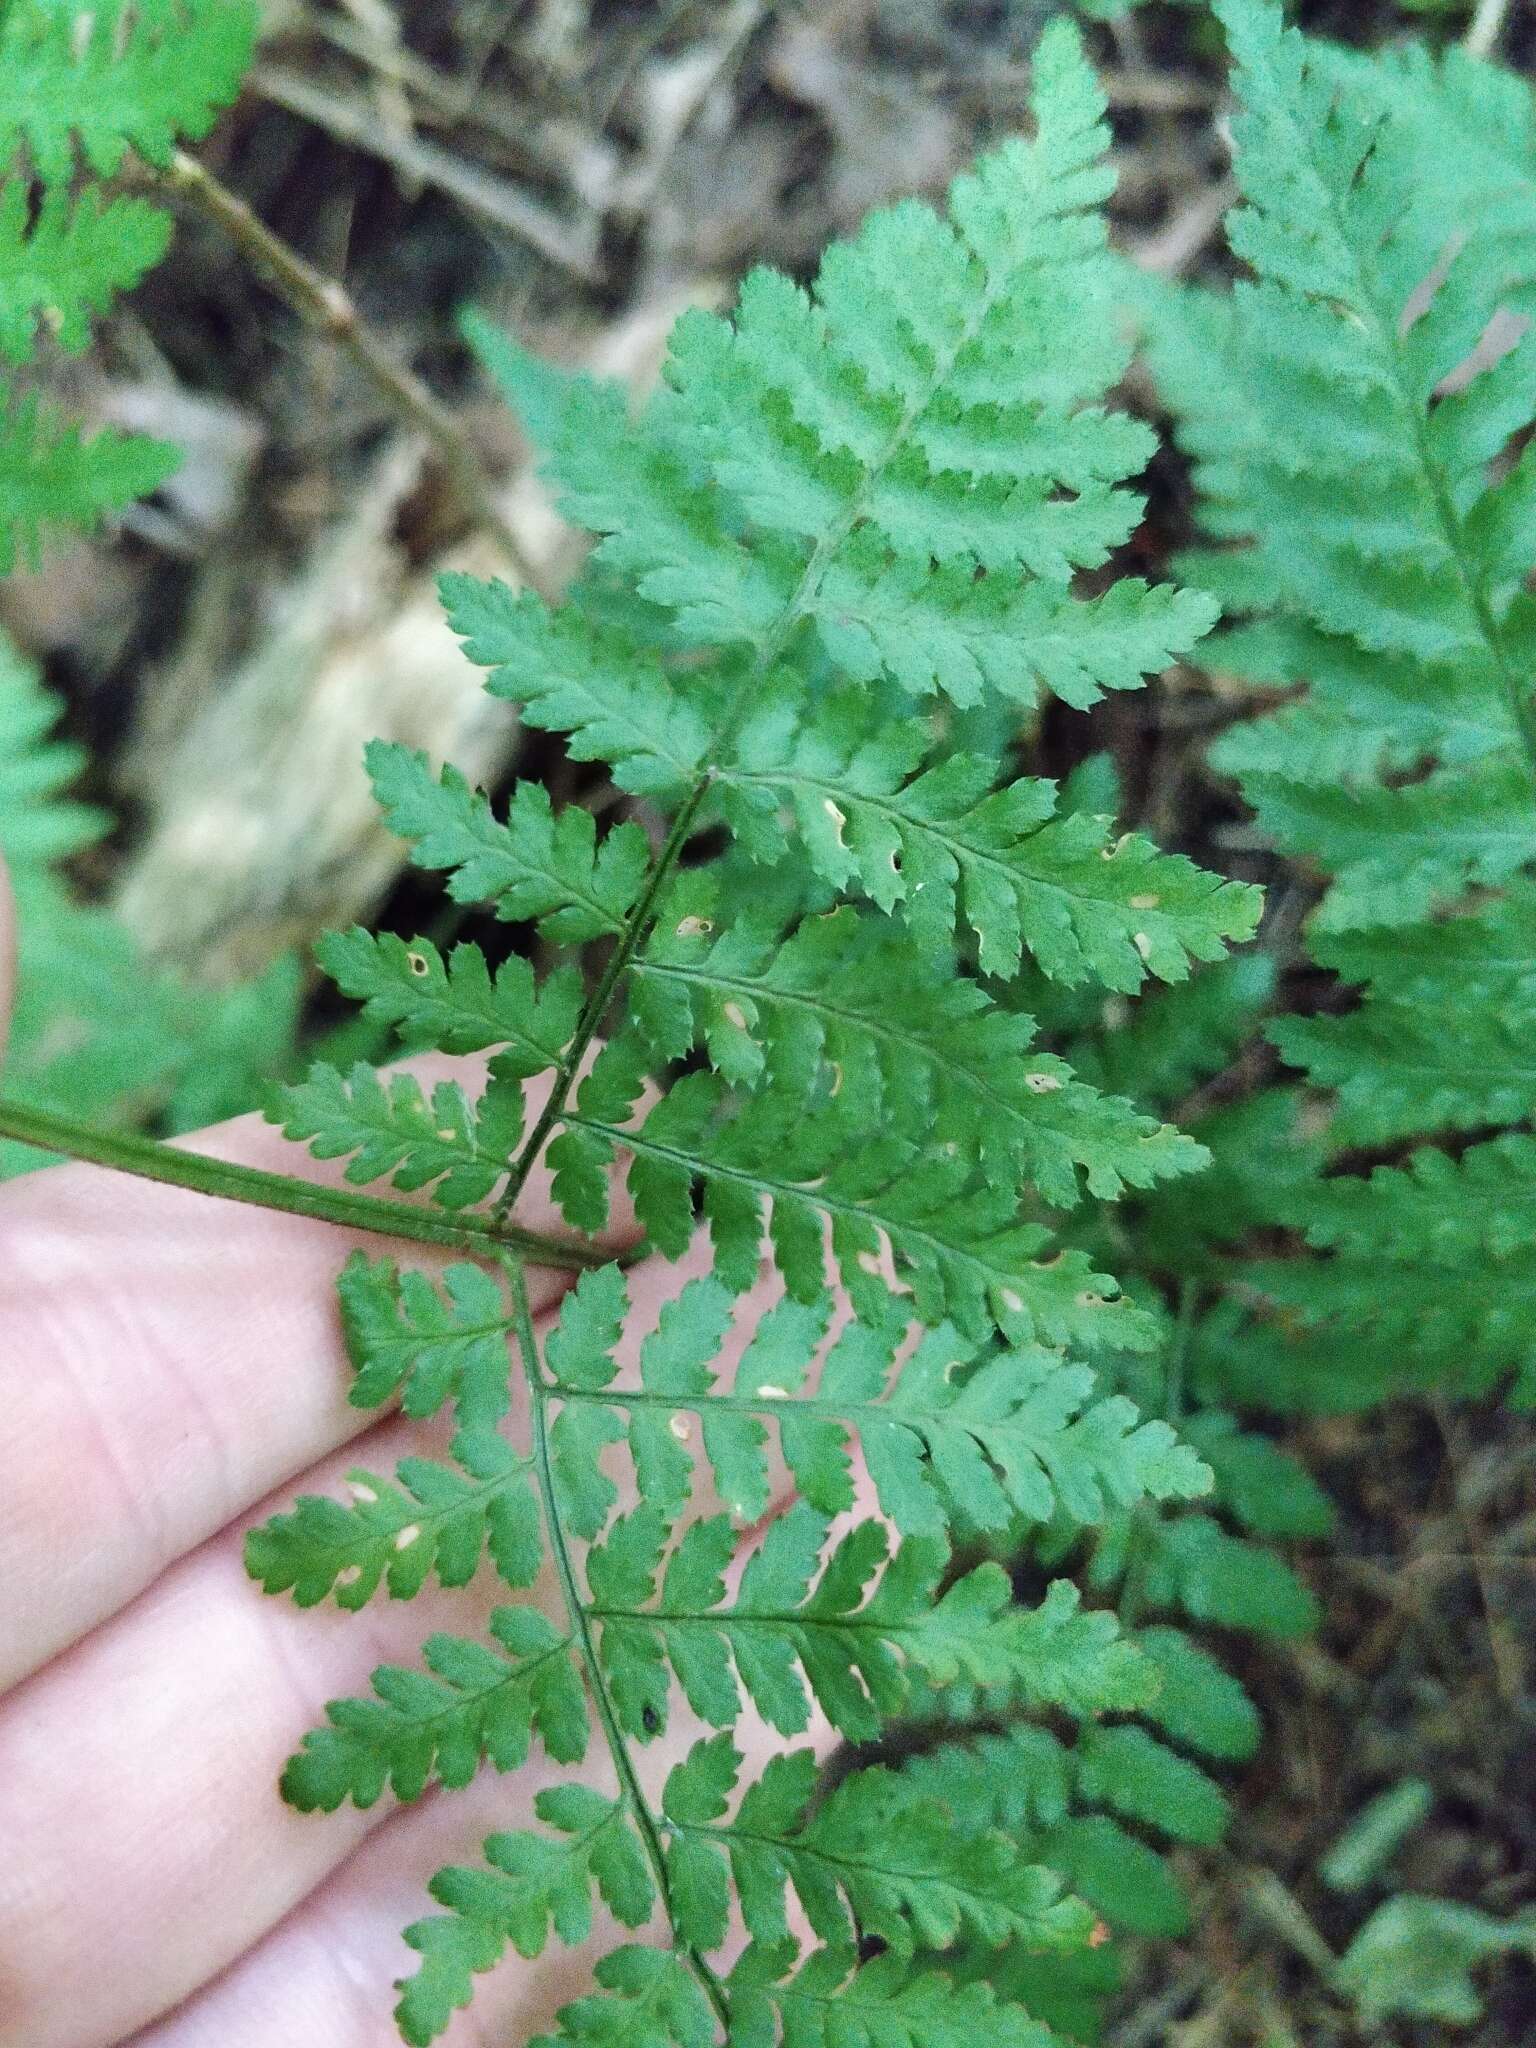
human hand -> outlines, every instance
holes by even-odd
[[[369,1416],[346,1404],[349,1375],[335,1315],[334,1275],[354,1244],[384,1245],[306,1218],[242,1207],[72,1163],[0,1188],[0,1357],[7,1370],[7,1466],[0,1552],[0,2048],[275,2048],[383,2048],[394,2041],[391,1984],[416,1964],[399,1931],[429,1908],[424,1879],[445,1861],[473,1859],[487,1832],[521,1824],[550,1765],[540,1755],[508,1779],[487,1771],[465,1792],[326,1816],[293,1813],[277,1797],[278,1771],[328,1699],[362,1692],[376,1663],[412,1663],[432,1630],[480,1635],[490,1607],[513,1597],[487,1580],[348,1615],[263,1598],[242,1571],[242,1535],[301,1491],[341,1493],[344,1471],[433,1447],[431,1426]],[[446,2048],[525,2039],[586,1986],[589,1959],[554,1950],[532,1965],[514,1958],[479,1983],[476,2000],[444,2038]],[[198,1150],[317,1179],[329,1172],[251,1116],[190,1140]],[[631,1275],[639,1323],[679,1282],[678,1268],[652,1261]],[[679,1724],[644,1756],[647,1785],[658,1784],[698,1731]],[[532,1271],[529,1285],[542,1329],[565,1287],[555,1273]],[[547,1193],[532,1187],[525,1221],[538,1230],[555,1226]],[[608,1761],[597,1743],[584,1774],[612,1790]],[[8,984],[8,917],[0,887],[0,975]],[[773,1293],[745,1305],[742,1337]],[[553,1584],[523,1596],[556,1608]]]

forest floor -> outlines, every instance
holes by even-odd
[[[527,471],[527,450],[456,335],[456,309],[471,298],[537,350],[647,383],[680,308],[720,302],[759,259],[807,276],[826,242],[896,195],[938,192],[979,147],[1017,126],[1045,0],[716,0],[646,5],[588,0],[274,0],[256,72],[199,157],[279,236],[346,291],[390,358],[414,370],[446,408],[435,438],[412,426],[333,336],[307,328],[199,205],[187,202],[174,252],[73,373],[82,410],[161,433],[188,448],[185,468],[119,535],[61,553],[0,589],[0,617],[65,693],[99,793],[123,821],[88,879],[121,906],[152,949],[198,975],[244,976],[333,923],[413,904],[360,779],[361,742],[378,731],[454,756],[486,781],[554,772],[567,792],[599,806],[612,796],[495,717],[437,615],[430,580],[443,565],[471,563],[559,588],[574,548]],[[1438,2028],[1361,2028],[1331,1986],[1331,1966],[1378,1895],[1329,1891],[1319,1860],[1374,1793],[1407,1777],[1428,1781],[1435,1805],[1394,1862],[1393,1881],[1505,1913],[1529,1899],[1536,1854],[1532,1638],[1536,1473],[1528,1438],[1482,1412],[1417,1406],[1302,1425],[1291,1438],[1341,1505],[1341,1529],[1327,1556],[1303,1559],[1328,1615],[1316,1640],[1241,1654],[1271,1736],[1240,1788],[1238,1822],[1223,1851],[1189,1857],[1195,1931],[1134,1958],[1107,2038],[1118,2048],[1311,2048],[1450,2039]],[[1168,275],[1219,274],[1228,184],[1221,73],[1205,19],[1182,5],[1148,5],[1092,31],[1112,104],[1120,180],[1113,218],[1124,245]],[[1229,707],[1217,682],[1182,675],[1158,690],[1047,721],[1033,744],[1045,773],[1112,749],[1137,822],[1210,865],[1266,879],[1234,801],[1202,764]],[[1472,8],[1326,0],[1299,10],[1307,26],[1363,43],[1425,25],[1460,33]],[[1162,457],[1136,550],[1154,571],[1185,535],[1185,480]],[[1483,2048],[1527,2041],[1527,1972],[1492,1980],[1485,2020],[1455,2037]],[[1500,26],[1507,60],[1536,62],[1536,10],[1515,5]]]

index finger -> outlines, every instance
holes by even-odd
[[[0,1688],[16,1681],[132,1599],[166,1567],[269,1492],[369,1426],[370,1417],[347,1403],[348,1371],[335,1302],[335,1274],[352,1248],[387,1251],[388,1240],[282,1212],[246,1207],[76,1163],[31,1174],[0,1189],[0,1359],[6,1367],[11,1490],[0,1526]],[[187,1141],[200,1152],[311,1179],[338,1178],[258,1117],[248,1115]],[[546,1186],[530,1184],[521,1220],[540,1231],[557,1225]],[[531,1267],[530,1291],[536,1310],[558,1301],[569,1276]],[[453,1064],[439,1059],[418,1064],[441,1075]]]

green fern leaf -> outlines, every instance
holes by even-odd
[[[918,943],[932,953],[958,931],[975,936],[982,971],[1012,977],[1026,948],[1048,974],[1071,985],[1091,975],[1110,988],[1134,993],[1149,975],[1182,981],[1192,959],[1219,959],[1227,940],[1251,937],[1258,916],[1257,892],[1203,873],[1181,857],[1163,855],[1134,834],[1115,839],[1107,820],[1076,813],[1057,819],[1055,785],[1031,779],[998,790],[992,764],[954,753],[926,767],[927,736],[919,726],[895,726],[871,737],[864,705],[852,706],[845,740],[834,714],[822,709],[809,727],[793,697],[764,703],[745,725],[739,748],[746,765],[726,771],[719,796],[722,811],[751,855],[767,863],[783,858],[786,806],[814,870],[837,888],[855,884],[884,911],[900,907]]]
[[[328,1726],[310,1732],[282,1775],[282,1795],[300,1811],[333,1811],[345,1801],[366,1809],[389,1787],[400,1800],[416,1799],[431,1781],[452,1787],[466,1785],[486,1757],[501,1771],[515,1770],[526,1760],[534,1731],[555,1761],[580,1762],[588,1743],[586,1699],[572,1660],[572,1643],[531,1606],[495,1609],[488,1625],[498,1649],[451,1636],[435,1635],[423,1646],[427,1673],[383,1665],[371,1677],[376,1698],[335,1701],[326,1707]]]
[[[523,1125],[522,1090],[513,1081],[492,1079],[484,1094],[473,1104],[456,1082],[438,1082],[428,1098],[414,1077],[401,1072],[382,1080],[372,1068],[358,1063],[348,1076],[318,1063],[304,1082],[282,1090],[278,1098],[284,1134],[307,1142],[318,1158],[347,1158],[346,1179],[363,1184],[390,1175],[393,1185],[408,1192],[431,1186],[433,1201],[452,1211],[485,1201],[506,1174]]]
[[[685,789],[700,766],[709,731],[694,707],[671,686],[655,657],[643,658],[623,642],[594,631],[565,612],[554,613],[532,592],[515,593],[499,582],[483,584],[468,576],[446,575],[440,583],[445,609],[471,660],[491,670],[488,687],[493,694],[517,698],[526,723],[567,734],[572,758],[608,760],[619,788],[664,799]]]
[[[620,1383],[612,1353],[626,1310],[623,1282],[614,1267],[584,1276],[564,1312],[548,1358],[564,1406],[554,1432],[591,1427],[567,1418],[602,1413],[600,1444],[628,1439],[646,1497],[675,1512],[691,1491],[693,1415],[720,1492],[735,1513],[753,1520],[769,1505],[766,1447],[772,1430],[807,1503],[828,1517],[851,1507],[848,1445],[856,1432],[883,1508],[904,1533],[940,1537],[958,1511],[976,1528],[1005,1529],[1015,1515],[1046,1521],[1063,1505],[1087,1524],[1142,1498],[1185,1499],[1210,1490],[1211,1474],[1163,1421],[1143,1422],[1123,1395],[1093,1402],[1094,1375],[1043,1350],[981,1352],[947,1325],[929,1333],[897,1369],[898,1329],[851,1325],[827,1354],[813,1392],[806,1384],[827,1328],[829,1302],[784,1302],[764,1317],[738,1364],[729,1394],[717,1387],[712,1367],[731,1314],[731,1293],[715,1279],[695,1280],[671,1303],[641,1350],[639,1384]],[[583,1498],[582,1531],[596,1534],[613,1494],[574,1451],[566,1458]],[[574,1334],[573,1319],[601,1283],[608,1328]]]
[[[425,869],[449,869],[448,893],[456,902],[489,902],[501,918],[537,920],[542,936],[570,943],[621,932],[643,885],[649,853],[642,829],[622,823],[598,845],[591,813],[573,804],[554,814],[547,792],[538,784],[519,784],[504,823],[450,764],[435,778],[423,754],[375,740],[366,751],[373,786],[391,829],[413,843],[412,860]]]
[[[976,1683],[1004,1682],[1017,1676],[1051,1699],[1065,1690],[1040,1631],[1011,1609],[1007,1578],[993,1565],[979,1567],[940,1592],[949,1552],[943,1543],[911,1540],[890,1557],[885,1533],[878,1523],[858,1523],[822,1563],[830,1524],[802,1502],[776,1521],[747,1565],[738,1590],[728,1606],[725,1574],[740,1543],[727,1516],[691,1523],[661,1571],[668,1526],[662,1512],[645,1506],[617,1522],[587,1560],[593,1614],[601,1623],[600,1653],[624,1731],[642,1742],[664,1731],[669,1717],[670,1673],[675,1675],[691,1710],[708,1725],[729,1729],[743,1711],[742,1688],[762,1717],[782,1735],[800,1734],[809,1726],[812,1699],[835,1728],[852,1740],[871,1739],[906,1702],[909,1670],[943,1685],[963,1676]],[[1115,1661],[1112,1642],[1103,1645],[1089,1681],[1098,1695]]]
[[[477,1431],[488,1429],[507,1410],[510,1367],[507,1345],[510,1316],[501,1287],[479,1267],[460,1263],[445,1269],[440,1290],[420,1271],[401,1271],[389,1260],[372,1261],[358,1251],[349,1260],[338,1283],[344,1333],[355,1375],[348,1399],[357,1407],[377,1407],[399,1395],[406,1414],[425,1417],[453,1399],[462,1424]]]
[[[745,1954],[728,1978],[733,2048],[777,2048],[781,2040],[802,2048],[837,2048],[849,2036],[898,2048],[972,2048],[980,2040],[992,2048],[1058,2048],[1058,2037],[1020,2007],[997,1999],[984,1983],[958,1985],[941,1971],[911,1965],[889,1954],[860,1965],[855,1951],[829,1948],[815,1950],[789,1974],[785,1952],[756,1946]]]
[[[293,1509],[250,1531],[245,1542],[246,1569],[271,1593],[291,1591],[299,1607],[313,1606],[333,1594],[342,1609],[361,1609],[383,1583],[393,1598],[413,1598],[432,1575],[447,1587],[469,1584],[486,1553],[507,1585],[520,1589],[534,1584],[544,1553],[528,1459],[518,1457],[498,1435],[459,1433],[452,1448],[459,1468],[415,1457],[400,1461],[393,1482],[362,1469],[348,1475],[349,1502],[318,1495],[299,1495]]]
[[[593,1889],[621,1925],[639,1928],[650,1916],[656,1895],[646,1858],[622,1805],[582,1786],[546,1787],[534,1796],[534,1813],[562,1839],[527,1831],[492,1835],[484,1843],[488,1870],[449,1866],[435,1875],[430,1892],[449,1914],[414,1923],[404,1937],[424,1960],[406,1985],[396,2015],[407,2043],[428,2043],[445,2029],[454,2011],[470,2003],[473,1974],[493,1967],[509,1945],[527,1960],[542,1954],[553,1932],[567,1946],[579,1946],[591,1934]]]
[[[295,962],[281,959],[258,981],[221,991],[194,986],[146,961],[125,924],[108,909],[78,902],[56,863],[99,839],[109,820],[65,793],[82,764],[78,750],[51,737],[61,708],[0,635],[0,845],[19,907],[17,1001],[7,1048],[5,1092],[27,1105],[84,1121],[142,1124],[158,1118],[180,1131],[248,1109],[270,1073],[288,1066],[299,991]],[[47,1164],[47,1156],[19,1144],[0,1143],[0,1179]]]
[[[602,1993],[576,2001],[560,2010],[558,2036],[541,2036],[528,2048],[592,2048],[592,2044],[622,2043],[622,2048],[711,2048],[717,2037],[714,2012],[696,1979],[677,1954],[631,1945],[614,1952],[597,1963],[593,1973]]]
[[[316,959],[344,993],[362,1003],[365,1016],[397,1028],[406,1046],[427,1046],[460,1055],[498,1047],[498,1070],[522,1079],[556,1065],[574,1033],[583,1002],[579,976],[556,972],[539,987],[527,960],[512,955],[492,974],[478,945],[457,944],[445,958],[427,938],[407,942],[391,934],[374,935],[356,926],[348,933],[329,934],[316,946]]]
[[[444,586],[451,619],[491,686],[650,813],[607,833],[532,787],[514,790],[504,822],[460,777],[396,747],[369,757],[387,817],[454,897],[604,952],[591,978],[356,933],[326,946],[331,973],[409,1046],[499,1052],[483,1098],[322,1069],[282,1102],[286,1128],[349,1171],[511,1218],[537,1168],[573,1229],[603,1231],[619,1176],[653,1249],[678,1260],[707,1228],[714,1260],[637,1332],[619,1268],[587,1270],[541,1340],[515,1256],[502,1262],[514,1315],[491,1286],[354,1267],[368,1330],[356,1349],[368,1392],[493,1406],[510,1319],[528,1392],[529,1463],[566,1619],[541,1667],[592,1687],[620,1801],[541,1817],[572,1838],[494,1837],[485,1871],[444,1873],[400,2019],[411,2041],[435,2037],[498,1956],[585,1938],[605,1882],[585,1835],[645,1845],[621,1918],[665,1915],[658,1946],[619,1949],[558,2021],[557,2041],[707,2048],[742,2024],[768,2043],[930,2035],[987,2017],[1030,2048],[1051,2038],[968,1978],[1026,1951],[1084,1958],[1100,1931],[1059,1871],[1143,1890],[1142,1920],[1184,1911],[1159,1856],[1114,1820],[1169,1802],[1192,1840],[1215,1831],[1222,1798],[1199,1770],[1144,1730],[1083,1743],[1074,1769],[1092,1790],[1026,1847],[882,1769],[857,1770],[823,1797],[813,1752],[781,1756],[743,1789],[736,1729],[748,1709],[782,1737],[824,1718],[862,1742],[917,1699],[1091,1719],[1152,1709],[1161,1667],[1063,1579],[1025,1608],[999,1562],[954,1568],[956,1546],[1034,1528],[1041,1547],[1092,1525],[1107,1582],[1127,1572],[1130,1530],[1150,1532],[1138,1573],[1154,1603],[1221,1610],[1241,1543],[1205,1517],[1158,1524],[1141,1504],[1209,1494],[1211,1468],[1096,1368],[1157,1391],[1121,1354],[1160,1350],[1168,1321],[1148,1288],[1132,1303],[1091,1256],[1092,1219],[1050,1228],[1040,1208],[1152,1189],[1204,1162],[1199,1148],[1042,1050],[1009,989],[1029,953],[1048,1029],[1154,977],[1176,983],[1254,927],[1258,898],[1083,811],[1103,777],[1056,786],[1003,768],[1018,709],[1048,689],[1081,706],[1180,657],[1213,617],[1210,601],[1132,582],[1079,593],[1141,519],[1127,484],[1153,449],[1148,429],[1101,408],[1126,362],[1100,205],[1110,186],[1103,99],[1072,31],[1057,26],[1039,51],[1033,141],[1007,144],[954,186],[947,215],[899,205],[827,256],[810,290],[754,273],[729,321],[691,313],[674,330],[661,389],[636,420],[620,387],[555,372],[474,331],[541,448],[561,506],[597,543],[563,607],[459,577]],[[380,1673],[374,1701],[339,1703],[297,1762],[331,1799],[448,1780],[527,1748],[538,1716],[516,1656],[431,1648],[427,1674]],[[459,1573],[483,1539],[478,1496],[397,1525],[431,1489],[404,1475],[395,1495],[259,1532],[255,1562],[306,1595],[377,1587],[385,1522]],[[679,1703],[708,1728],[655,1800],[630,1750],[666,1729]],[[1171,1718],[1198,1729],[1198,1658],[1171,1651]],[[857,1448],[888,1520],[847,1525]],[[754,1959],[723,1979],[705,1959],[732,1940],[737,1900]],[[797,1968],[786,1942],[793,1909],[829,1952]],[[775,1501],[778,1450],[802,1497],[744,1539]],[[1235,1746],[1242,1706],[1221,1695],[1209,1738]],[[699,1460],[728,1512],[692,1512]],[[550,1079],[525,1140],[521,1083]],[[784,1297],[760,1309],[765,1243]]]
[[[1154,1665],[1157,1681],[1143,1711],[1174,1740],[1217,1760],[1245,1762],[1258,1747],[1260,1728],[1256,1710],[1242,1686],[1207,1653],[1177,1629],[1161,1626],[1139,1630],[1134,1638],[1137,1651]]]
[[[46,874],[54,863],[95,842],[108,827],[106,816],[65,794],[84,766],[81,750],[55,737],[61,706],[43,687],[35,671],[18,656],[7,638],[0,637],[0,840],[13,885],[24,889]]]
[[[253,51],[257,13],[245,0],[104,0],[85,18],[47,0],[19,0],[0,18],[0,159],[24,140],[45,180],[58,185],[69,179],[75,142],[99,177],[115,174],[129,146],[159,165],[168,162],[178,136],[200,137],[208,131],[218,110],[234,97]]]
[[[1033,1021],[995,1005],[979,983],[940,969],[907,937],[844,906],[781,933],[776,921],[748,916],[723,924],[714,905],[717,892],[696,875],[664,906],[644,956],[636,963],[631,1012],[657,1057],[677,1058],[698,1045],[724,1079],[735,1086],[813,1087],[825,1060],[894,1135],[965,1150],[991,1179],[1031,1179],[1048,1202],[1068,1208],[1079,1200],[1081,1173],[1089,1193],[1103,1200],[1200,1168],[1205,1156],[1192,1139],[1077,1081],[1064,1061],[1033,1049]]]
[[[1230,1535],[1209,1516],[1189,1515],[1158,1522],[1145,1537],[1145,1595],[1153,1607],[1179,1609],[1201,1622],[1283,1637],[1307,1635],[1317,1626],[1318,1612],[1315,1598],[1285,1562],[1271,1551]],[[1094,1577],[1104,1578],[1102,1562],[1095,1560]]]
[[[36,564],[45,535],[58,531],[87,532],[99,521],[158,488],[173,471],[179,458],[169,445],[107,428],[88,437],[34,395],[16,397],[0,379],[0,481],[5,493],[0,513],[0,575],[8,575],[18,563]]]
[[[561,1120],[566,1128],[550,1148],[557,1201],[572,1226],[594,1232],[606,1222],[611,1168],[621,1147],[630,1157],[626,1183],[642,1223],[660,1249],[676,1257],[693,1238],[693,1187],[701,1184],[721,1280],[742,1292],[756,1275],[765,1215],[776,1262],[796,1300],[817,1301],[826,1285],[823,1221],[830,1223],[834,1256],[856,1308],[879,1319],[889,1292],[874,1270],[883,1239],[891,1245],[924,1320],[951,1316],[975,1339],[994,1327],[1025,1340],[1135,1346],[1149,1341],[1144,1323],[1082,1255],[1068,1252],[1047,1264],[1036,1257],[1049,1240],[1043,1227],[1016,1222],[1017,1205],[957,1158],[921,1156],[913,1146],[883,1136],[861,1142],[826,1095],[812,1104],[760,1094],[735,1104],[714,1075],[687,1075],[635,1125],[631,1120],[647,1063],[632,1042],[616,1041],[604,1049]]]
[[[883,1940],[896,1956],[910,1956],[917,1945],[948,1947],[964,1933],[992,1948],[1012,1939],[1062,1949],[1082,1945],[1091,1931],[1091,1915],[1043,1869],[1025,1862],[999,1833],[959,1844],[943,1806],[913,1796],[894,1772],[877,1768],[854,1773],[818,1804],[814,1753],[803,1750],[775,1758],[729,1819],[725,1808],[742,1760],[726,1735],[699,1742],[670,1776],[662,1805],[678,1836],[729,1868],[751,1936],[775,1944],[787,1938],[787,1890],[791,1887],[819,1939],[833,1947],[849,1947],[857,1932]],[[709,1939],[716,1927],[682,1928],[685,1939]]]
[[[61,186],[46,190],[34,217],[27,181],[15,177],[0,185],[0,356],[20,365],[31,357],[36,327],[42,323],[69,351],[79,351],[88,340],[91,315],[103,312],[117,293],[130,288],[166,254],[171,222],[164,212],[135,197],[105,198],[89,187],[73,201]]]

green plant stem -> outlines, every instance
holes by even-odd
[[[556,1389],[543,1376],[522,1259],[503,1253],[502,1262],[512,1295],[515,1328],[529,1396],[534,1468],[553,1559],[570,1630],[582,1658],[590,1690],[626,1806],[638,1830],[658,1895],[676,1932],[660,1824],[641,1788],[607,1687],[595,1643],[590,1612],[582,1600],[555,1495],[547,1410]],[[722,2026],[730,2033],[730,2007],[716,1973],[697,1950],[677,1944],[698,1977]]]
[[[11,1100],[0,1100],[0,1138],[190,1191],[400,1239],[491,1256],[512,1248],[541,1264],[576,1269],[606,1264],[610,1255],[592,1247],[522,1229],[498,1217],[454,1217],[427,1208],[321,1184],[209,1156],[155,1140],[96,1129]]]
[[[583,1011],[571,1044],[558,1065],[547,1101],[514,1162],[507,1188],[495,1212],[498,1218],[508,1212],[521,1192],[555,1124],[564,1112],[569,1092],[581,1062],[597,1032],[619,982],[649,930],[657,901],[690,833],[698,811],[713,781],[712,773],[701,778],[686,799],[651,870],[646,888],[624,933],[616,943],[604,973]]]

